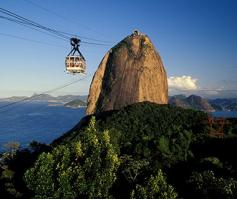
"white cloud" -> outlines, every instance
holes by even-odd
[[[168,82],[169,88],[183,90],[196,90],[198,89],[197,80],[190,76],[182,75],[184,76],[172,76],[168,78]]]

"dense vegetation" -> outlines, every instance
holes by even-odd
[[[85,117],[77,127],[54,142],[51,147],[35,144],[33,150],[22,152],[12,151],[13,156],[7,159],[2,167],[1,176],[1,193],[11,197],[26,198],[32,197],[39,198],[159,198],[163,199],[182,198],[216,198],[237,198],[237,164],[233,152],[237,147],[237,123],[233,118],[224,128],[226,137],[222,138],[209,137],[210,126],[206,123],[207,119],[207,114],[203,112],[146,102],[132,105],[118,111],[105,112],[94,116]],[[23,159],[27,163],[13,162],[17,159]],[[22,154],[28,155],[21,158]]]
[[[10,198],[30,198],[32,194],[28,188],[27,188],[25,183],[23,179],[24,174],[34,163],[39,155],[43,152],[49,152],[51,149],[51,147],[36,142],[32,142],[29,149],[19,149],[19,143],[11,142],[13,143],[9,143],[4,147],[6,147],[6,151],[0,155],[0,196],[5,199]]]

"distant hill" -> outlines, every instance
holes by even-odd
[[[78,100],[79,99],[84,102],[88,101],[87,100],[87,95],[64,95],[66,96],[61,96],[55,97],[56,100],[67,101],[69,102],[73,100]]]
[[[214,111],[237,111],[237,98],[225,98],[209,99],[205,99],[199,96],[193,95],[189,95],[191,96],[187,97],[184,95],[177,95],[169,97],[169,104],[180,107],[185,108],[190,108],[198,110],[209,111],[207,112]]]
[[[208,100],[203,98],[199,96],[193,95],[189,95],[191,96],[187,97],[183,95],[176,95],[169,98],[169,104],[180,107],[185,108],[189,108],[197,110],[208,111],[208,112],[215,111],[215,110],[212,105],[208,102]]]
[[[183,95],[176,95],[169,98],[169,104],[179,107],[186,108],[191,108],[191,107],[186,100],[187,97]]]
[[[75,99],[77,100],[73,100],[63,105],[66,107],[77,108],[82,107],[86,107],[87,103],[79,99]]]
[[[231,104],[225,108],[227,108],[227,110],[233,111],[237,111],[237,103],[232,103],[234,104]]]
[[[15,101],[22,100],[28,97],[24,96],[11,96],[13,97],[4,98],[0,98],[1,101]]]
[[[32,101],[40,101],[53,102],[57,102],[66,103],[71,101],[80,99],[81,101],[86,102],[87,98],[87,95],[69,95],[59,96],[55,97],[48,94],[33,94],[31,97],[21,96],[20,97],[16,96],[11,97],[7,98],[3,98],[0,100],[7,101],[16,101],[24,99],[28,99],[27,98]]]
[[[218,99],[213,99],[209,100],[209,102],[216,110],[223,111],[237,111],[237,98],[226,98],[220,99],[222,98],[216,98]]]
[[[54,99],[54,97],[48,94],[34,94],[29,98],[32,98],[32,100],[47,101]]]

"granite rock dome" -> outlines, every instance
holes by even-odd
[[[160,104],[168,104],[168,93],[167,76],[160,56],[151,41],[147,36],[136,31],[134,31],[132,35],[128,36],[107,52],[94,75],[90,88],[87,104],[87,115],[109,110],[117,110],[127,105],[139,102],[146,101],[154,102]]]

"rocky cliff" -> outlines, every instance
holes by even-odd
[[[87,110],[86,109],[87,114],[91,114],[109,110],[117,110],[127,105],[139,102],[146,101],[154,102],[160,104],[168,104],[168,95],[167,76],[160,56],[153,45],[150,39],[145,35],[135,31],[132,35],[128,36],[107,52],[94,75],[90,88],[88,99]]]

